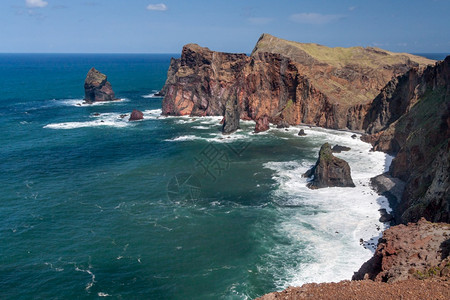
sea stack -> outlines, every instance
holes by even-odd
[[[223,121],[222,132],[224,134],[230,134],[236,131],[239,127],[240,116],[239,109],[238,100],[237,96],[234,96],[227,101],[226,106],[225,113]]]
[[[85,102],[90,103],[104,101],[109,101],[116,100],[115,95],[112,89],[111,85],[107,80],[107,76],[94,68],[91,68],[88,73],[86,77],[84,85],[85,91]]]
[[[269,121],[267,116],[265,115],[261,117],[260,117],[255,120],[256,122],[254,132],[257,133],[269,130]]]
[[[335,157],[332,152],[330,145],[326,143],[321,146],[319,153],[319,157],[314,167],[305,173],[302,177],[310,177],[314,174],[313,180],[308,185],[309,188],[314,189],[328,187],[355,187],[351,175],[350,167],[345,160]]]

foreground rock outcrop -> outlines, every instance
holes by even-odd
[[[444,300],[449,298],[450,281],[445,279],[435,279],[421,280],[409,279],[392,283],[388,283],[369,281],[342,281],[338,283],[324,283],[318,284],[314,283],[306,284],[300,287],[290,287],[283,291],[271,293],[256,299],[263,300],[292,300],[309,299],[314,300],[318,299],[325,300],[358,300],[403,299],[413,300],[434,299],[440,299]]]
[[[316,125],[329,128],[341,128],[362,129],[365,115],[370,103],[380,90],[391,78],[404,73],[413,67],[422,67],[434,61],[411,55],[393,53],[375,48],[330,48],[315,44],[301,44],[280,39],[263,33],[251,55],[216,52],[193,44],[184,45],[180,59],[172,59],[166,83],[163,89],[164,97],[162,110],[164,115],[189,115],[193,116],[224,115],[227,102],[237,94],[239,104],[240,118],[257,120],[266,115],[270,123],[278,124],[282,123],[292,125],[303,123]]]
[[[107,76],[94,68],[91,68],[88,73],[86,77],[84,85],[85,93],[85,99],[84,99],[87,103],[91,103],[101,101],[108,101],[117,100],[113,91],[111,85],[107,80]]]
[[[335,157],[332,152],[331,146],[327,143],[326,143],[321,146],[319,153],[319,157],[314,167],[302,175],[305,177],[309,177],[313,176],[313,180],[307,184],[309,188],[314,189],[328,187],[355,187],[355,186],[351,177],[351,172],[350,167],[345,160]]]
[[[355,274],[352,279],[357,280],[367,279],[384,282],[393,282],[406,279],[423,279],[433,277],[446,277],[450,278],[450,260],[449,256],[450,248],[450,224],[442,223],[431,223],[422,218],[419,222],[406,225],[400,225],[392,227],[383,232],[383,236],[378,245],[374,256],[359,269]]]

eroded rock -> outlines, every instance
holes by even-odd
[[[322,146],[319,152],[319,157],[314,167],[302,175],[305,177],[313,177],[312,181],[308,183],[308,188],[314,189],[328,187],[355,187],[355,186],[351,177],[351,172],[350,167],[345,160],[335,157],[332,152],[330,145],[326,143],[322,145]]]

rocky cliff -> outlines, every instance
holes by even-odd
[[[450,180],[450,88],[450,56],[444,60],[423,70],[414,68],[403,75],[392,79],[375,99],[372,103],[366,116],[365,127],[368,133],[363,139],[374,144],[374,149],[396,154],[390,169],[390,175],[406,182],[406,189],[396,210],[397,219],[403,223],[418,221],[422,216],[433,222],[450,222],[450,198],[449,194]]]
[[[420,68],[434,61],[407,54],[398,54],[374,48],[330,48],[314,44],[301,44],[280,39],[263,33],[251,55],[215,52],[194,44],[189,44],[183,47],[181,59],[172,59],[164,89],[163,115],[191,115],[195,116],[214,115],[224,115],[226,104],[233,95],[237,95],[240,109],[240,118],[257,120],[265,115],[271,123],[278,124],[283,121],[291,125],[303,123],[316,125],[329,128],[339,128],[362,129],[366,113],[372,100],[391,78],[405,72],[413,67]]]
[[[373,257],[361,267],[359,271],[353,276],[353,280],[372,279],[370,280],[385,282],[393,282],[406,279],[423,279],[433,277],[450,277],[450,260],[449,256],[450,248],[450,224],[442,223],[431,223],[422,218],[419,222],[406,225],[400,225],[392,227],[383,232],[383,236],[378,244],[376,251]]]

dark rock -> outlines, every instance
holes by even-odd
[[[119,117],[123,119],[124,118],[128,115],[126,114],[120,114],[120,116]]]
[[[164,92],[161,90],[159,91],[155,93],[154,92],[154,97],[163,97],[164,96]]]
[[[335,153],[339,153],[343,151],[347,151],[351,150],[351,148],[346,146],[335,145],[332,149],[332,152]]]
[[[308,187],[312,189],[322,188],[327,187],[355,187],[351,177],[351,172],[350,167],[347,162],[341,159],[334,156],[331,149],[330,145],[326,143],[322,145],[322,146],[319,152],[319,157],[314,167],[310,170],[303,174],[304,177],[309,177],[312,175],[314,176],[312,181],[308,183]]]
[[[254,132],[257,133],[261,132],[266,131],[270,128],[269,126],[269,122],[268,117],[264,115],[265,116],[259,117],[261,118],[256,119],[256,123]]]
[[[354,133],[351,137],[351,138],[356,139],[357,137],[356,133],[355,135]]]
[[[138,110],[134,109],[131,114],[129,120],[130,121],[135,121],[139,120],[144,119],[144,116],[142,112]]]
[[[306,136],[307,135],[304,130],[305,129],[301,129],[298,134],[298,136]]]
[[[240,114],[239,109],[238,100],[236,95],[232,96],[227,102],[223,121],[222,132],[224,134],[230,134],[236,131],[239,127]]]
[[[366,120],[368,124],[366,128],[368,135],[364,135],[364,141],[370,142],[376,151],[383,151],[395,155],[389,170],[389,175],[406,182],[405,190],[395,211],[396,219],[402,223],[415,222],[422,217],[434,222],[450,222],[450,207],[449,203],[450,181],[450,56],[443,60],[425,69],[417,68],[412,69],[403,75],[391,80],[372,103]]]
[[[107,80],[107,76],[101,73],[94,68],[91,68],[88,73],[86,77],[84,85],[85,91],[85,102],[90,103],[101,101],[108,101],[117,100],[113,91],[111,85]]]
[[[381,217],[380,215],[379,222],[380,222],[384,223],[391,222],[394,218],[391,214],[387,213],[386,209],[381,209],[379,210]]]
[[[97,116],[101,115],[99,114],[101,113],[95,113],[92,115]]]

